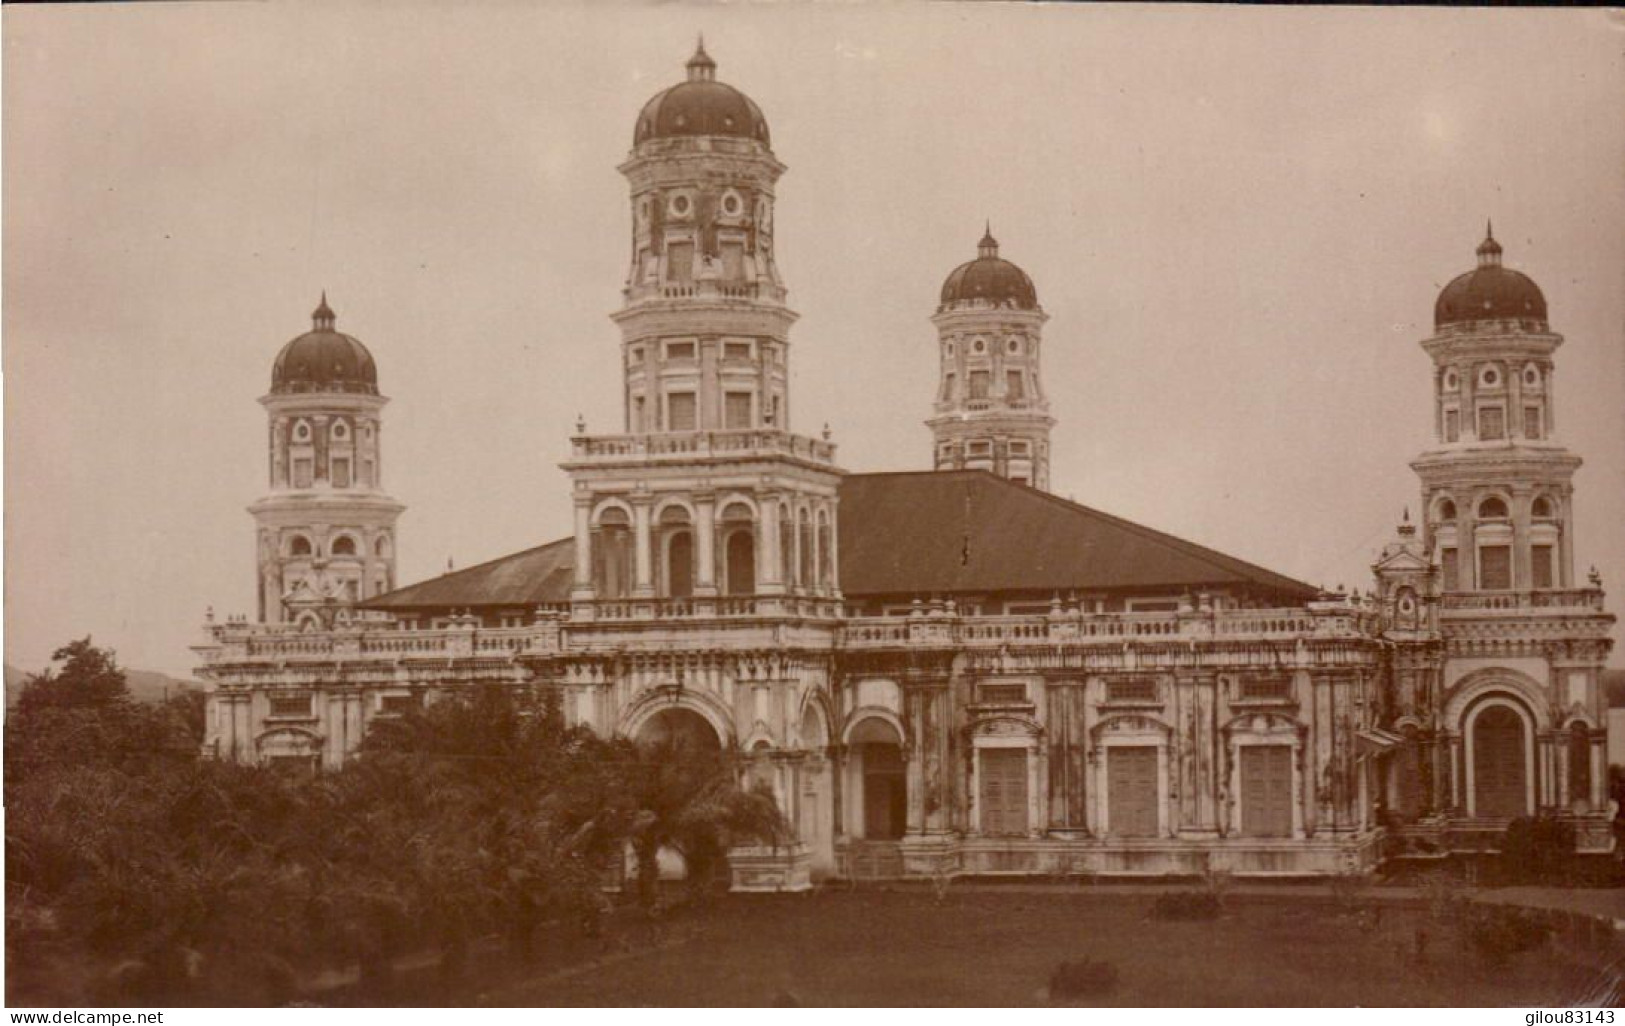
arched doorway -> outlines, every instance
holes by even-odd
[[[720,753],[722,746],[721,740],[715,729],[705,717],[689,708],[662,709],[647,719],[637,730],[634,739],[639,745],[672,744],[683,749],[706,755]]]
[[[1528,791],[1528,763],[1526,747],[1526,728],[1523,718],[1512,708],[1500,702],[1483,706],[1475,716],[1471,727],[1474,816],[1488,818],[1512,818],[1529,814]]]
[[[855,828],[858,836],[867,840],[896,840],[902,837],[906,828],[907,806],[906,767],[899,736],[895,727],[880,718],[870,716],[851,730],[850,741],[857,803]]]

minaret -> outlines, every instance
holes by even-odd
[[[1421,480],[1426,546],[1441,569],[1442,592],[1554,590],[1574,586],[1572,477],[1582,460],[1557,442],[1553,354],[1564,340],[1548,327],[1545,298],[1532,279],[1502,265],[1502,248],[1489,228],[1477,250],[1478,266],[1450,282],[1437,298],[1434,334],[1420,344],[1433,360],[1435,444],[1411,463]]]
[[[622,332],[623,435],[591,435],[579,424],[568,469],[576,486],[576,618],[591,618],[596,600],[707,598],[721,596],[837,596],[834,446],[827,441],[791,434],[788,377],[792,313],[774,257],[774,186],[786,168],[773,155],[767,123],[754,101],[716,78],[717,66],[701,44],[687,63],[686,79],[652,97],[637,116],[632,153],[619,169],[630,186],[631,250],[622,309],[612,316]]]
[[[1435,443],[1411,463],[1421,480],[1428,576],[1438,581],[1433,611],[1419,621],[1405,616],[1405,591],[1423,589],[1413,560],[1393,554],[1377,571],[1399,600],[1388,620],[1396,687],[1393,724],[1411,739],[1393,782],[1396,811],[1440,812],[1448,821],[1499,834],[1512,817],[1559,815],[1574,825],[1580,850],[1607,851],[1612,845],[1606,806],[1606,705],[1599,681],[1614,617],[1605,611],[1601,588],[1575,580],[1572,478],[1582,460],[1557,441],[1553,354],[1564,341],[1548,325],[1546,300],[1532,279],[1503,265],[1503,250],[1488,227],[1473,269],[1453,279],[1437,296],[1434,333],[1420,344],[1433,362]]]
[[[336,331],[336,317],[324,294],[312,317],[312,330],[288,342],[275,359],[271,392],[260,399],[269,418],[268,493],[249,508],[256,521],[258,548],[258,619],[268,623],[297,622],[314,629],[347,619],[351,605],[395,587],[396,520],[404,508],[382,490],[381,411],[388,399],[378,394],[376,364],[361,341]]]
[[[939,307],[932,319],[939,333],[940,375],[934,414],[927,422],[933,433],[935,469],[984,469],[1018,482],[1042,489],[1049,488],[1049,436],[1053,422],[1042,386],[1040,370],[1042,326],[1048,318],[1039,305],[1032,281],[1018,266],[999,257],[999,247],[988,226],[978,246],[977,258],[955,268],[943,285]]]

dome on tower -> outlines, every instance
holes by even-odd
[[[1547,319],[1547,309],[1544,296],[1534,281],[1520,272],[1502,266],[1502,247],[1493,237],[1492,230],[1487,228],[1486,239],[1478,246],[1478,268],[1454,278],[1439,294],[1435,309],[1435,328],[1486,320],[1518,320],[1539,322],[1543,327]]]
[[[715,79],[716,64],[705,51],[702,38],[694,55],[687,63],[687,80],[657,94],[646,103],[638,118],[633,145],[652,139],[701,136],[729,136],[756,140],[764,146],[771,145],[767,124],[759,107],[740,91]]]
[[[1016,265],[998,256],[998,242],[991,236],[990,225],[978,246],[978,257],[957,267],[945,280],[941,293],[941,305],[980,300],[997,305],[1008,305],[1023,309],[1035,309],[1038,305],[1035,286],[1029,276]]]
[[[273,368],[272,393],[350,392],[377,395],[377,366],[367,349],[358,339],[335,331],[336,316],[329,306],[324,292],[320,305],[313,313],[313,329],[289,341],[277,355]]]

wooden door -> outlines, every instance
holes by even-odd
[[[1292,748],[1287,745],[1248,745],[1240,748],[1242,834],[1255,837],[1290,837],[1292,832]]]
[[[1112,746],[1107,749],[1108,832],[1116,836],[1135,837],[1156,836],[1158,832],[1157,751],[1156,746]]]
[[[1027,798],[1027,753],[1024,748],[983,749],[980,754],[980,769],[981,833],[988,835],[1025,835],[1028,831]]]
[[[1484,709],[1476,718],[1473,729],[1474,813],[1478,817],[1511,818],[1527,814],[1526,752],[1523,720],[1518,714],[1506,706],[1496,705]]]
[[[902,837],[906,826],[906,773],[900,750],[896,744],[862,744],[863,800],[864,838],[872,840],[893,840]]]

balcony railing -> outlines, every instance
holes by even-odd
[[[672,282],[661,284],[636,283],[625,289],[623,294],[633,303],[639,302],[678,299],[760,300],[782,303],[786,297],[786,290],[781,286],[760,282],[729,282],[707,279],[685,282]]]
[[[241,662],[332,661],[489,656],[505,657],[518,654],[556,652],[559,648],[558,622],[543,622],[522,627],[500,628],[463,627],[426,630],[402,630],[376,624],[369,629],[349,628],[318,632],[303,632],[289,625],[232,623],[209,626],[214,644],[197,648],[206,664]]]
[[[1441,596],[1440,606],[1443,611],[1518,611],[1538,610],[1603,611],[1604,592],[1599,588],[1515,591],[1447,592]]]
[[[575,436],[572,440],[572,460],[607,462],[657,460],[679,462],[716,455],[739,456],[791,456],[817,463],[834,466],[836,446],[832,443],[772,428],[614,435]]]
[[[1172,613],[1060,613],[1056,615],[968,617],[941,614],[892,617],[850,617],[844,621],[841,637],[845,648],[880,648],[910,646],[997,646],[1026,643],[1050,644],[1079,641],[1272,638],[1310,637],[1315,638],[1368,636],[1374,632],[1377,618],[1370,610],[1349,607],[1310,611],[1294,609]]]
[[[740,596],[693,597],[677,599],[612,599],[578,603],[580,622],[621,622],[703,620],[788,617],[803,618],[836,619],[841,615],[841,604],[833,598],[789,595],[751,595]]]

